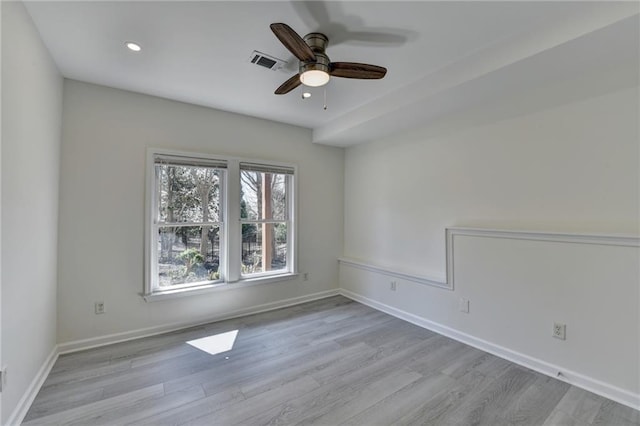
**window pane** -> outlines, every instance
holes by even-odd
[[[220,257],[220,228],[216,226],[201,227],[197,226],[182,226],[178,227],[162,227],[159,231],[157,250],[158,268],[158,286],[163,287],[181,284],[217,280],[221,277],[219,273]]]
[[[287,213],[286,192],[288,175],[283,174],[241,170],[241,218],[252,220],[283,220],[287,219]]]
[[[159,191],[158,210],[158,217],[160,222],[176,223],[183,222],[220,222],[220,182],[221,170],[208,167],[184,166],[161,164],[156,164],[155,168]]]
[[[287,270],[287,227],[286,223],[272,223],[268,224],[242,223],[242,274],[245,275],[270,271]]]

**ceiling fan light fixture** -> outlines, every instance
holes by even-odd
[[[300,82],[306,86],[313,87],[319,87],[328,83],[330,79],[329,68],[330,61],[327,55],[321,52],[317,51],[315,52],[316,60],[313,62],[301,62],[299,69],[300,78]]]
[[[330,79],[330,75],[326,72],[322,70],[309,70],[300,74],[300,82],[306,86],[313,87],[319,87],[324,85],[328,83]]]

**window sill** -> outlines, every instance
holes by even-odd
[[[183,297],[200,295],[213,292],[244,288],[264,284],[286,281],[298,278],[299,273],[288,273],[273,276],[261,277],[242,280],[230,283],[227,282],[211,284],[188,288],[183,288],[163,291],[159,291],[147,294],[143,294],[142,296],[146,302],[152,302]]]

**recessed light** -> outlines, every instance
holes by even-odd
[[[304,92],[303,91],[302,96],[304,99],[309,98],[311,97],[311,93],[309,92]]]
[[[137,52],[141,51],[141,46],[138,44],[134,42],[130,42],[130,41],[125,43],[125,46],[132,51]]]

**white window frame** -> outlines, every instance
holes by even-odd
[[[146,164],[145,229],[145,245],[144,290],[142,296],[148,301],[199,294],[213,291],[238,288],[252,285],[283,281],[296,278],[298,274],[297,259],[297,186],[298,174],[297,165],[294,164],[247,158],[222,156],[209,154],[152,148],[148,148]],[[157,215],[157,183],[155,177],[155,156],[172,156],[190,158],[196,160],[226,162],[226,171],[221,183],[221,213],[222,219],[220,265],[221,280],[200,284],[178,285],[162,291],[155,284],[157,257],[157,226],[155,222]],[[241,189],[240,172],[240,163],[260,164],[269,167],[294,169],[287,186],[288,209],[287,250],[287,269],[243,276],[241,272],[242,254],[242,222],[240,218]]]
[[[292,250],[288,249],[293,246],[292,232],[288,231],[293,227],[295,221],[293,219],[295,213],[293,207],[294,201],[290,195],[294,192],[293,188],[295,180],[295,169],[292,174],[288,174],[285,183],[287,198],[287,206],[285,217],[283,220],[270,219],[252,220],[240,218],[240,231],[242,228],[242,224],[263,224],[263,225],[283,222],[287,224],[287,256],[286,260],[287,266],[287,274],[291,264],[295,261]],[[272,164],[266,164],[263,162],[255,164],[241,160],[239,167],[240,174],[244,170],[258,171],[270,173],[281,173],[286,174],[285,169],[293,169],[290,167],[283,167]],[[283,270],[269,271],[271,270],[250,274],[243,274],[241,271],[241,257],[239,266],[240,270],[240,280],[251,280],[274,276],[283,274]],[[251,166],[258,166],[257,168]]]

